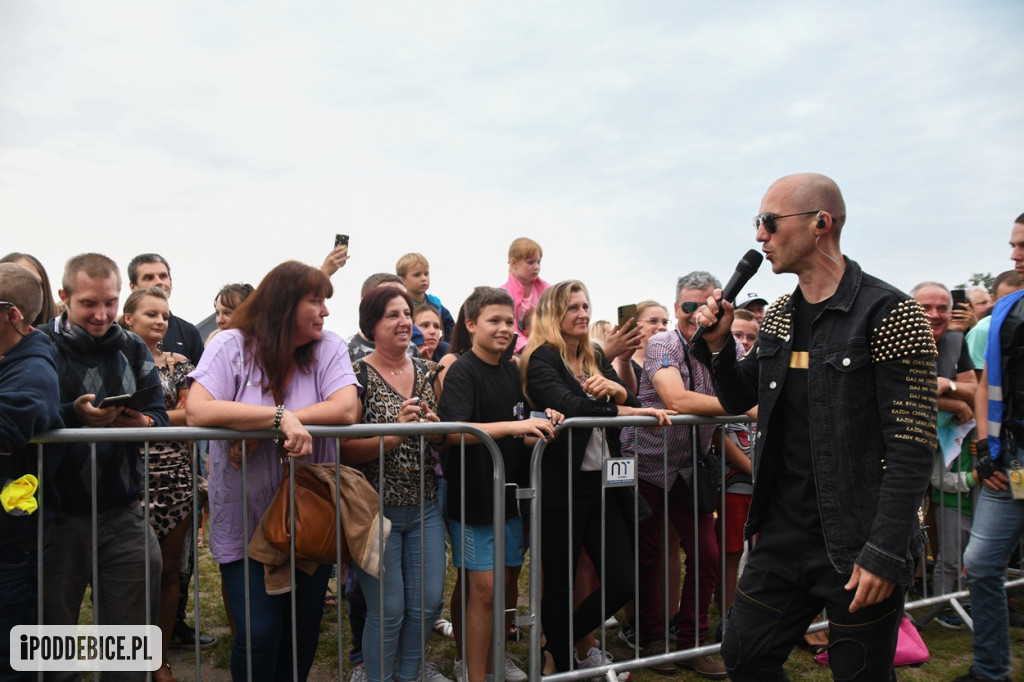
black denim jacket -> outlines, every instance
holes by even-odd
[[[831,564],[842,574],[851,574],[854,563],[885,579],[907,586],[913,582],[914,560],[924,543],[918,514],[929,479],[936,443],[937,402],[935,368],[937,353],[927,318],[917,303],[887,283],[864,273],[855,262],[846,258],[846,269],[834,295],[812,324],[808,374],[809,413],[813,470],[824,537]],[[706,343],[698,342],[693,354],[711,368],[718,397],[729,413],[740,414],[758,404],[757,438],[753,459],[755,488],[744,535],[749,538],[758,532],[772,493],[775,473],[762,467],[773,412],[786,377],[791,351],[791,322],[799,290],[779,298],[768,310],[754,349],[742,360],[736,361],[732,336],[714,359]]]

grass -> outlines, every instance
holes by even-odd
[[[201,630],[218,637],[217,646],[201,653],[202,679],[217,681],[231,679],[228,672],[231,644],[230,632],[220,596],[219,570],[213,562],[208,549],[200,549]],[[970,631],[951,631],[932,622],[922,628],[921,634],[931,653],[931,660],[919,666],[898,668],[900,680],[945,682],[967,671],[972,655]],[[342,651],[343,671],[346,676],[351,667],[347,658],[350,641],[344,600],[339,607],[326,606],[322,626],[318,652],[310,680],[339,680],[338,627],[338,609],[342,609]],[[793,680],[832,680],[829,669],[814,662],[809,652],[795,648],[786,663],[786,670]],[[454,643],[432,633],[427,656],[449,677],[454,657]],[[177,678],[182,681],[194,679],[194,653],[190,651],[172,651],[171,660]],[[1024,659],[1020,655],[1024,629],[1011,629],[1012,648],[1017,653],[1012,674],[1012,679],[1024,679]],[[609,650],[617,661],[632,658],[633,652],[617,638],[618,629],[608,629]],[[518,659],[525,670],[528,657],[526,632],[522,640],[510,642],[506,650]],[[633,671],[632,682],[652,682],[665,680],[666,676],[642,669]],[[521,575],[519,610],[527,613],[528,564]],[[449,566],[445,592],[446,616],[456,572]],[[696,673],[680,670],[670,679],[681,680],[702,680]],[[717,623],[717,609],[712,615],[712,629]],[[331,580],[332,590],[338,595],[336,580]]]

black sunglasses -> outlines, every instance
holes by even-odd
[[[688,301],[679,305],[684,314],[691,314],[695,312],[702,304],[698,302]]]
[[[763,213],[758,215],[753,218],[753,224],[755,228],[760,228],[762,225],[769,234],[774,234],[777,229],[776,221],[790,217],[817,214],[821,211],[810,211],[805,212],[776,216],[770,213]]]

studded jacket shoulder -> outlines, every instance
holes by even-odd
[[[923,309],[903,292],[861,270],[854,261],[847,259],[846,270],[834,295],[812,323],[808,373],[808,413],[811,427],[811,445],[822,526],[831,561],[839,573],[851,573],[854,563],[890,581],[908,585],[913,579],[914,558],[922,546],[917,510],[928,482],[936,440],[937,401],[935,371],[936,348]],[[755,485],[746,535],[757,533],[772,489],[757,485],[766,443],[785,444],[785,438],[768,438],[788,369],[796,292],[779,298],[767,311],[755,348],[738,362],[733,356],[730,336],[724,349],[714,359],[703,341],[695,346],[693,355],[710,366],[719,398],[730,413],[739,414],[758,404],[758,428],[753,460]]]

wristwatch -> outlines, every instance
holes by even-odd
[[[949,388],[948,393],[953,394],[951,393],[955,393],[957,389],[957,384],[953,381],[951,379],[948,383]]]

